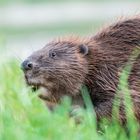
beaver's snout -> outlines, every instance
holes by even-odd
[[[31,70],[33,67],[33,63],[31,61],[27,60],[26,60],[22,62],[21,67],[23,71]]]

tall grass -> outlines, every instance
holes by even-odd
[[[107,121],[109,120],[103,120],[100,124],[99,130],[97,127],[96,119],[95,118],[95,114],[91,112],[93,108],[88,97],[88,96],[83,97],[87,105],[91,109],[87,110],[81,109],[80,116],[82,116],[82,120],[80,124],[76,124],[74,118],[69,118],[69,112],[71,109],[71,100],[67,98],[63,100],[61,104],[57,106],[54,112],[50,112],[42,102],[38,97],[37,99],[37,94],[32,93],[30,89],[25,86],[23,75],[20,69],[20,64],[15,60],[7,60],[4,64],[0,66],[0,140],[9,140],[13,139],[14,140],[45,140],[43,139],[51,140],[59,140],[57,139],[64,140],[94,140],[127,140],[125,139],[137,140],[139,139],[138,134],[138,126],[136,121],[133,116],[133,112],[129,112],[129,110],[127,110],[128,125],[127,126],[129,133],[129,135],[126,131],[120,124],[117,120]],[[125,69],[122,73],[120,80],[120,89],[124,91],[129,95],[129,90],[127,85],[128,79],[128,73]],[[82,90],[82,95],[88,95],[88,91],[85,86]],[[130,100],[125,102],[130,106],[127,106],[129,109],[132,105]]]
[[[65,99],[60,106],[59,105],[53,113],[49,111],[46,107],[37,97],[37,95],[33,94],[25,85],[24,81],[23,80],[22,73],[19,68],[19,64],[17,62],[11,61],[9,62],[8,62],[0,68],[0,104],[0,129],[1,127],[0,135],[0,139],[5,140],[12,139],[16,140],[21,139],[21,140],[30,139],[66,139],[87,139],[92,138],[92,133],[96,133],[93,120],[91,116],[90,119],[84,119],[82,124],[78,125],[76,125],[74,120],[71,118],[69,118],[70,105],[70,101],[69,99]],[[93,130],[91,134],[91,129]]]

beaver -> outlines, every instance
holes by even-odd
[[[112,111],[113,102],[119,82],[120,73],[124,68],[130,57],[135,48],[139,49],[140,41],[140,16],[136,16],[136,17],[124,19],[117,22],[101,30],[101,31],[90,37],[84,37],[84,39],[73,37],[75,38],[68,38],[60,39],[52,41],[40,50],[36,51],[30,56],[22,63],[22,68],[24,72],[26,81],[28,85],[32,86],[37,89],[44,89],[44,94],[39,96],[46,101],[48,106],[54,106],[60,101],[62,97],[67,96],[71,97],[73,105],[77,106],[84,106],[83,100],[81,96],[80,90],[83,85],[87,86],[90,96],[91,100],[93,104],[97,119],[105,117],[111,117]],[[140,121],[140,56],[138,56],[134,61],[131,71],[129,75],[128,82],[129,87],[134,106],[134,110],[136,118]],[[121,120],[125,120],[125,110],[123,101],[122,99],[119,108],[119,112]]]

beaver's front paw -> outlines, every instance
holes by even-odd
[[[82,112],[82,108],[80,106],[76,105],[74,106],[72,106],[72,108],[69,114],[70,116],[70,117],[74,118],[74,119],[77,124],[81,123],[82,119],[83,119]]]

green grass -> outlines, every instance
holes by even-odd
[[[92,113],[91,109],[87,110],[80,109],[77,114],[78,116],[83,118],[80,124],[76,124],[74,118],[69,118],[70,104],[71,104],[70,99],[64,99],[60,105],[56,108],[54,112],[50,112],[42,102],[38,97],[37,99],[37,94],[32,93],[30,89],[27,88],[24,82],[23,77],[22,71],[20,69],[20,63],[13,59],[14,60],[5,61],[5,63],[0,66],[0,108],[0,140],[12,140],[10,139],[19,140],[45,140],[43,139],[52,140],[87,140],[125,140],[129,139],[134,140],[138,140],[137,129],[138,129],[136,120],[135,122],[133,118],[130,117],[134,115],[129,113],[129,122],[128,129],[131,133],[127,135],[123,127],[119,124],[118,120],[115,119],[111,122],[104,120],[100,123],[100,127],[97,129],[96,119],[94,113]],[[120,78],[121,81],[127,82],[126,73],[122,74],[123,79]],[[90,103],[86,98],[85,101],[89,102],[86,106],[90,106]],[[85,89],[83,89],[83,94],[88,91]]]
[[[39,140],[44,139],[67,139],[82,139],[93,138],[91,137],[95,132],[95,137],[97,134],[95,129],[95,125],[92,118],[90,114],[86,114],[89,119],[83,120],[84,124],[76,125],[73,118],[69,118],[68,113],[70,109],[70,100],[66,99],[60,106],[58,106],[54,113],[49,112],[46,107],[37,97],[38,96],[34,94],[28,89],[27,89],[23,80],[22,73],[17,63],[13,61],[9,62],[7,62],[0,70],[1,74],[0,75],[0,84],[1,82],[0,89],[1,89],[0,94],[0,117],[1,115],[0,121],[0,125],[1,129],[0,134],[0,138],[3,140],[10,140],[11,138],[15,140],[20,138],[21,139],[25,140],[26,139],[35,139]],[[93,130],[91,134],[91,129]]]

